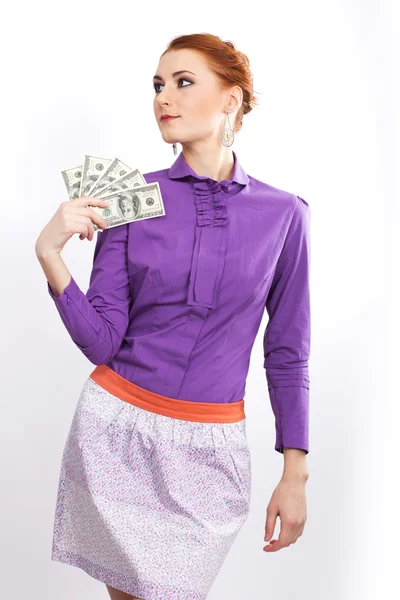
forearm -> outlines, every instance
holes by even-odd
[[[35,248],[37,257],[46,276],[48,282],[53,292],[56,296],[60,296],[71,280],[71,274],[69,271],[60,254],[54,253],[47,254],[41,251],[40,248]]]
[[[109,362],[113,358],[120,347],[129,322],[129,308],[131,299],[128,274],[126,270],[118,269],[113,278],[113,271],[106,273],[101,263],[101,239],[97,246],[98,251],[95,255],[95,264],[92,270],[89,288],[85,294],[79,287],[59,254],[45,251],[37,244],[35,248],[38,259],[47,278],[47,285],[49,293],[71,338],[81,351],[92,363],[97,365]]]
[[[292,479],[296,478],[302,480],[307,481],[309,475],[308,470],[306,459],[306,453],[302,450],[297,448],[293,448],[285,447],[283,450],[284,457],[284,461],[283,478]]]

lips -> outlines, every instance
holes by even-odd
[[[162,117],[161,118],[161,122],[172,120],[180,117],[178,116],[164,116]]]

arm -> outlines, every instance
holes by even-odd
[[[126,224],[99,232],[97,236],[89,287],[85,296],[71,275],[59,254],[45,256],[38,254],[38,258],[48,279],[47,284],[49,295],[53,300],[65,326],[75,344],[92,363],[97,365],[109,362],[117,353],[121,345],[128,327],[131,299],[127,260],[127,248],[128,230]]]
[[[309,451],[308,429],[309,413],[309,383],[308,362],[310,351],[310,304],[309,281],[310,255],[310,210],[308,205],[301,197],[295,196],[295,204],[286,238],[278,260],[273,280],[266,303],[269,319],[264,336],[264,363],[271,405],[275,416],[276,443],[274,448],[285,456],[285,462],[292,464],[298,458],[304,458]]]

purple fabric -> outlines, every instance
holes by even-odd
[[[245,173],[234,151],[235,166],[231,180],[218,181],[195,174],[181,152],[171,168],[142,174],[148,183],[159,182],[166,212],[164,216],[130,223],[98,232],[89,287],[85,295],[73,278],[60,296],[56,298],[48,283],[48,290],[73,341],[94,365],[106,364],[123,377],[146,389],[169,397],[197,402],[224,403],[237,401],[244,398],[251,351],[265,308],[269,316],[264,336],[264,364],[271,405],[275,417],[276,451],[283,453],[283,447],[301,448],[308,454],[310,321],[309,271],[310,265],[310,208],[306,201],[296,195],[271,186]]]

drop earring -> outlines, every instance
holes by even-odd
[[[220,136],[220,140],[223,146],[230,146],[233,144],[234,140],[234,133],[232,129],[231,128],[229,120],[229,112],[233,112],[231,111],[226,111],[226,115],[224,128]],[[228,120],[228,124],[227,126],[227,122]]]
[[[177,144],[175,143],[173,143],[173,152],[176,157],[177,154]]]

